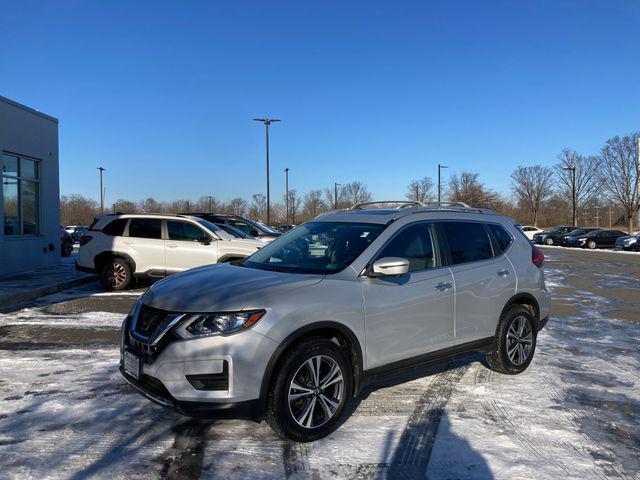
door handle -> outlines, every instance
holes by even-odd
[[[124,244],[128,245],[132,245],[133,243],[133,241],[123,241]]]
[[[434,286],[434,288],[437,290],[443,292],[449,290],[451,287],[452,289],[452,284],[448,282],[447,283],[441,282]]]
[[[509,270],[505,269],[504,269],[497,271],[496,275],[500,277],[505,277],[509,275],[510,274]]]
[[[169,248],[173,248],[171,249],[177,248],[177,245],[175,244],[168,244],[167,247]]]

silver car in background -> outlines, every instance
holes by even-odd
[[[485,353],[491,369],[513,375],[525,370],[534,356],[537,332],[548,322],[549,296],[545,286],[542,254],[508,218],[461,204],[431,206],[408,202],[395,208],[375,208],[367,204],[324,214],[282,236],[241,262],[197,268],[157,282],[144,294],[122,324],[121,371],[128,382],[152,401],[192,416],[216,416],[224,413],[265,419],[280,436],[297,441],[312,441],[327,435],[339,426],[351,398],[373,378],[412,366],[479,352]]]

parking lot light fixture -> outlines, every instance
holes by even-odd
[[[444,169],[448,168],[448,166],[438,164],[438,205],[440,205],[442,200],[442,189],[441,174],[441,170]]]
[[[270,218],[270,193],[269,170],[269,125],[275,122],[279,122],[282,120],[271,118],[253,118],[254,121],[262,122],[265,126],[266,140],[266,190],[267,212],[267,225],[271,225]]]
[[[284,223],[288,223],[289,219],[290,206],[289,205],[289,181],[288,183],[289,173],[290,169],[288,167],[284,169],[285,175],[285,190],[286,212],[286,222]]]
[[[106,169],[100,166],[96,168],[99,170],[100,184],[100,206],[101,214],[104,214],[104,199],[103,178],[103,173]]]
[[[575,166],[571,166],[567,167],[563,167],[563,170],[567,171],[571,171],[572,177],[571,186],[572,184],[572,208],[573,226],[577,226],[576,207],[576,170]]]
[[[342,185],[334,181],[334,209],[336,209],[337,211],[338,205],[338,187]]]

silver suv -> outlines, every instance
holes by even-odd
[[[490,212],[456,204],[430,207],[411,203],[400,208],[371,208],[366,204],[320,216],[278,238],[242,262],[194,269],[158,282],[144,294],[122,324],[121,371],[127,381],[149,399],[189,415],[209,416],[232,410],[236,416],[264,417],[280,436],[298,441],[312,441],[328,434],[338,427],[350,400],[371,378],[413,365],[434,362],[468,353],[485,352],[490,367],[507,375],[523,372],[533,358],[538,331],[548,322],[549,302],[542,267],[544,256],[509,219]]]

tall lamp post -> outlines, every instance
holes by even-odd
[[[334,209],[337,210],[338,206],[338,186],[340,186],[342,185],[334,181]]]
[[[208,198],[209,213],[213,213],[212,208],[212,203],[213,197],[211,196],[206,197]]]
[[[563,167],[563,170],[567,171],[571,171],[572,177],[572,208],[573,226],[577,226],[576,209],[576,179],[575,181],[576,170],[575,166],[571,166],[567,167]]]
[[[288,167],[284,169],[285,175],[285,182],[286,198],[285,196],[286,204],[286,223],[288,223],[289,219],[290,210],[289,203],[289,181],[288,183],[289,173],[290,169]]]
[[[104,200],[103,179],[103,173],[105,170],[105,168],[101,167],[101,166],[96,168],[99,170],[100,182],[100,204],[101,214],[104,214]]]
[[[441,203],[442,192],[441,177],[441,170],[444,169],[448,168],[448,167],[444,165],[438,164],[438,205],[442,204]]]
[[[278,119],[262,118],[255,118],[252,120],[261,122],[265,125],[266,139],[266,184],[267,218],[267,224],[270,225],[270,192],[269,169],[269,124],[282,121]]]

